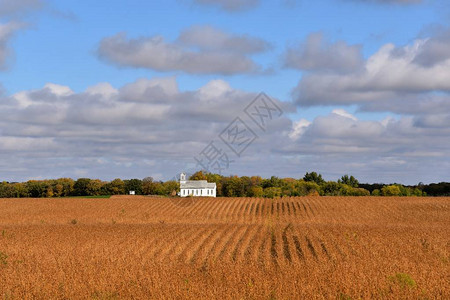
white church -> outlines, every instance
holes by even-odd
[[[181,172],[180,179],[180,192],[177,194],[181,197],[193,196],[204,197],[216,197],[216,183],[210,183],[205,180],[186,180],[186,174]]]

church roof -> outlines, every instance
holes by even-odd
[[[180,188],[191,188],[193,189],[198,188],[214,188],[216,187],[216,183],[209,183],[205,180],[189,180],[184,183],[180,183]]]

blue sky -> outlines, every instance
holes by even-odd
[[[276,68],[273,75],[250,76],[246,75],[224,77],[236,88],[252,91],[256,89],[263,90],[282,99],[289,100],[291,89],[297,82],[301,72],[280,69],[280,59],[286,46],[303,40],[309,33],[321,31],[332,40],[344,40],[351,44],[362,44],[364,55],[369,56],[383,44],[388,43],[403,45],[414,39],[428,26],[437,25],[442,18],[437,6],[426,3],[415,5],[380,5],[331,0],[327,1],[298,1],[295,5],[281,4],[276,1],[265,1],[258,7],[251,11],[229,13],[210,7],[197,7],[185,1],[97,1],[48,1],[44,10],[27,17],[31,23],[29,28],[16,37],[11,43],[15,51],[16,58],[9,71],[0,74],[3,84],[9,93],[32,88],[41,88],[47,81],[71,86],[74,91],[82,91],[87,87],[101,81],[106,81],[118,87],[139,77],[148,77],[162,75],[151,70],[139,70],[128,68],[116,68],[105,64],[96,57],[95,52],[101,38],[120,32],[126,32],[132,37],[161,34],[168,39],[175,39],[180,31],[192,25],[212,25],[235,34],[246,34],[262,38],[270,42],[274,48],[267,53],[257,56],[256,60],[267,66]],[[200,86],[212,79],[220,77],[216,75],[200,76],[190,76],[177,72],[165,72],[164,75],[178,75],[181,88],[189,89]]]
[[[307,171],[321,171],[330,181],[346,173],[356,174],[361,181],[406,182],[448,180],[449,153],[448,143],[442,142],[448,135],[448,89],[437,79],[446,76],[447,57],[440,58],[439,67],[419,65],[417,78],[430,78],[430,84],[417,88],[409,82],[407,70],[415,69],[414,60],[405,65],[401,62],[411,56],[431,59],[450,43],[447,37],[450,12],[443,1],[373,0],[274,1],[236,0],[112,1],[78,1],[0,0],[0,25],[21,24],[8,34],[0,35],[0,46],[9,51],[0,52],[2,97],[3,113],[8,115],[0,125],[0,139],[4,138],[1,158],[0,179],[17,180],[66,176],[73,177],[85,176],[105,179],[153,176],[164,180],[192,163],[192,157],[230,122],[256,94],[263,91],[286,107],[284,117],[237,163],[226,170],[226,174],[255,174],[300,177]],[[150,81],[166,79],[177,85],[176,91],[162,87],[168,98],[146,93],[140,95],[139,102],[164,102],[169,112],[189,104],[183,124],[173,113],[165,121],[149,117],[144,125],[129,121],[134,115],[120,115],[131,96],[120,90],[124,87],[142,79]],[[114,91],[107,100],[98,98],[83,102],[85,108],[97,122],[86,121],[85,115],[75,118],[70,110],[78,98],[87,99],[86,90],[101,83],[108,83]],[[213,31],[212,37],[227,36],[227,42],[250,50],[234,50],[208,41],[207,30]],[[208,94],[216,104],[208,108],[200,99],[200,91],[210,85],[225,92]],[[404,67],[406,71],[387,83],[374,80],[386,70]],[[189,65],[191,50],[199,60],[212,53],[210,66]],[[185,126],[196,129],[188,140],[179,138],[173,131]],[[158,133],[150,140],[129,140],[127,136],[149,131]],[[117,109],[112,116],[95,110],[101,100]],[[28,114],[50,112],[56,121],[45,123]],[[333,134],[319,127],[322,121],[332,128],[342,126],[346,130]],[[213,66],[218,56],[235,57],[218,69]],[[396,48],[389,52],[389,59],[375,55],[391,43]],[[226,108],[224,121],[211,119],[218,108]],[[135,142],[143,151],[127,152],[123,145]],[[385,66],[376,74],[367,71],[372,60],[374,66]],[[173,61],[159,62],[172,49],[175,53]],[[425,43],[407,56],[407,52],[419,40]],[[362,135],[373,135],[374,145],[370,146]],[[237,59],[243,63],[242,68],[229,68]],[[12,155],[18,161],[12,166],[5,161]],[[339,82],[343,87],[329,89],[331,82]],[[123,135],[114,135],[117,126],[124,130]],[[158,108],[147,106],[141,109],[151,112]],[[286,58],[290,49],[293,57],[289,63]],[[183,33],[195,38],[186,42]],[[348,93],[355,90],[362,91],[357,96]],[[420,112],[406,107],[423,107]],[[64,85],[71,93],[60,92]],[[427,163],[434,171],[423,170]],[[352,79],[362,79],[352,87]],[[157,36],[164,42],[153,42]],[[109,136],[107,140],[101,139],[101,134]],[[426,141],[416,142],[425,135]]]

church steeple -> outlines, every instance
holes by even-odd
[[[182,184],[186,183],[186,174],[185,173],[181,173],[180,176],[180,183],[184,183]]]

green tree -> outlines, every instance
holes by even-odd
[[[152,190],[153,178],[151,177],[147,177],[142,180],[142,194],[145,195],[150,195],[152,194]]]
[[[124,181],[125,185],[125,190],[126,194],[129,194],[130,191],[136,191],[134,192],[138,195],[140,195],[142,194],[143,184],[141,180],[139,179],[129,179],[131,180],[126,180]]]
[[[306,196],[317,192],[318,194],[322,194],[321,188],[317,183],[312,181],[310,182],[309,182],[302,180],[298,180],[295,186],[296,191],[296,195],[301,196]]]
[[[86,178],[80,178],[74,182],[74,194],[77,196],[88,196],[88,187],[91,180],[92,179]]]
[[[337,196],[341,195],[341,192],[342,184],[333,181],[329,181],[325,183],[322,186],[323,195],[330,196]]]
[[[309,182],[314,182],[320,185],[321,183],[322,185],[325,181],[322,177],[322,175],[315,172],[308,173],[308,172],[304,175],[303,179],[304,181]]]
[[[271,178],[269,179],[263,179],[262,182],[262,186],[263,188],[274,187],[281,187],[283,183],[283,181],[279,178],[275,176],[271,176]]]
[[[223,182],[224,194],[225,196],[230,197],[240,197],[245,196],[245,190],[244,185],[241,179],[237,176],[230,176]]]
[[[31,197],[36,198],[45,197],[46,195],[47,189],[47,185],[46,183],[42,181],[31,180],[26,183],[30,198]]]
[[[340,183],[348,185],[352,187],[357,188],[359,186],[359,182],[358,181],[354,176],[345,175],[341,177],[342,178],[338,180],[338,183]]]
[[[179,183],[176,181],[167,181],[163,183],[163,185],[164,195],[171,196],[176,196],[180,189],[179,187]]]
[[[401,191],[398,185],[390,185],[388,186],[384,186],[381,190],[381,194],[384,196],[399,196],[401,193]]]
[[[414,188],[411,194],[414,196],[418,196],[418,197],[422,196],[422,190],[421,190],[418,188]]]
[[[2,182],[1,184],[0,182],[0,198],[10,198],[15,197],[15,191],[13,187],[10,183],[6,182]]]
[[[282,196],[299,196],[296,194],[295,187],[297,181],[295,179],[291,178],[284,178],[281,180],[282,182],[281,184]]]
[[[24,197],[28,197],[28,190],[26,184],[22,183],[17,183],[13,185],[14,189],[14,193],[15,197],[19,198]]]
[[[267,198],[273,198],[280,197],[282,193],[281,190],[281,188],[277,187],[267,187],[269,188],[265,188],[263,192],[263,196]]]

